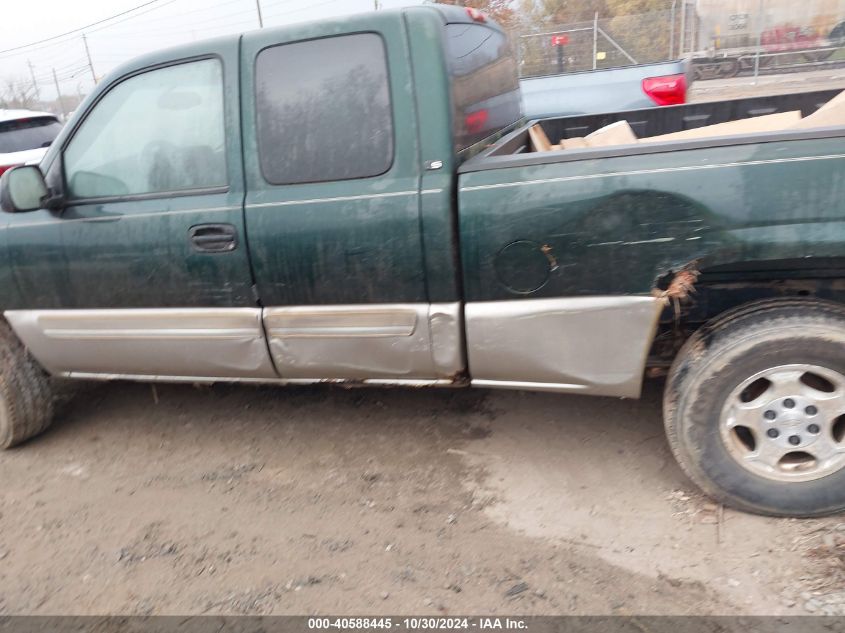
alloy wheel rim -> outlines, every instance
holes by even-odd
[[[766,479],[782,482],[812,481],[829,475],[845,467],[845,376],[834,370],[810,364],[794,364],[773,367],[751,376],[732,391],[721,412],[720,425],[721,438],[731,456],[744,468]]]

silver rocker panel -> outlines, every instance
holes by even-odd
[[[520,300],[467,303],[465,311],[469,368],[474,386],[565,392],[639,398],[646,360],[663,306],[659,299],[642,296],[618,296]]]

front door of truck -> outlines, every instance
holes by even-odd
[[[247,236],[271,352],[280,375],[287,379],[384,380],[394,382],[445,379],[450,372],[433,357],[432,324],[439,320],[427,297],[420,223],[420,173],[414,99],[407,58],[407,43],[401,14],[389,14],[345,20],[341,35],[337,23],[317,24],[302,28],[294,40],[280,40],[278,33],[255,32],[244,36],[242,51],[244,144],[247,186],[246,211]]]
[[[239,125],[237,40],[215,47],[216,51],[138,69],[106,87],[62,145],[60,159],[50,169],[63,169],[66,206],[41,223],[57,234],[61,256],[50,261],[60,269],[43,277],[62,281],[52,292],[41,292],[34,310],[10,313],[9,320],[42,364],[55,373],[205,378],[241,377],[275,378],[263,336],[260,312],[253,295],[242,215],[243,185]],[[22,223],[18,230],[10,231],[10,249],[19,283],[27,283],[34,253],[28,248],[26,231],[39,231]]]

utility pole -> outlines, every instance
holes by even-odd
[[[260,2],[260,0],[256,0],[257,17],[258,17],[259,24],[259,28],[263,28],[263,20],[261,7]]]
[[[381,8],[380,7],[379,0],[374,0],[374,10],[377,11]]]
[[[599,13],[597,10],[594,15],[593,32],[593,70],[597,70],[598,44],[598,33]]]
[[[87,41],[86,35],[83,32],[82,37],[87,58],[89,67],[94,84],[96,85],[97,80]]]
[[[39,88],[35,77],[34,70],[33,66],[30,60],[27,60],[27,64],[29,68],[36,99],[39,103],[41,101]]]
[[[52,73],[59,103],[62,112],[63,120],[67,120],[67,113],[64,104],[58,80],[57,79],[55,68],[52,68]]]
[[[757,31],[757,49],[755,57],[754,76],[753,85],[757,85],[759,76],[762,39],[764,16],[764,4],[763,0],[760,0],[758,8]]]
[[[673,0],[671,9],[670,20],[670,32],[669,55],[668,59],[671,60],[675,59],[674,54],[675,46],[674,44],[675,40],[676,18],[676,10],[677,0]]]

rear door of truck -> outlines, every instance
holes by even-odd
[[[432,358],[431,309],[427,293],[420,219],[420,163],[416,110],[404,19],[399,11],[280,29],[245,34],[242,43],[242,102],[247,192],[245,210],[249,250],[271,352],[280,377],[292,380],[379,380],[398,383],[444,379],[449,373]]]

